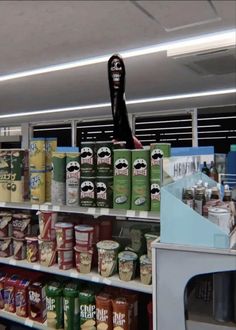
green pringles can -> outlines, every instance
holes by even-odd
[[[97,177],[96,180],[96,205],[97,207],[106,208],[112,208],[113,202],[113,176],[109,177]]]
[[[127,149],[117,149],[113,151],[114,155],[114,167],[113,190],[113,208],[118,209],[126,209],[126,210],[130,209],[131,203],[131,151]]]
[[[93,291],[89,289],[86,289],[79,293],[80,314],[80,329],[83,329],[96,330],[96,310],[95,295]]]
[[[139,150],[132,150],[132,205],[131,209],[142,211],[150,211],[150,194],[149,190],[150,170],[150,151],[147,149],[143,149]]]
[[[159,180],[151,180],[150,183],[150,187],[151,205],[151,211],[158,212],[160,212],[160,195],[161,185]]]
[[[63,329],[64,325],[63,315],[64,317],[63,309],[63,287],[61,283],[52,281],[47,284],[46,289],[46,295],[47,317],[47,324],[48,328],[57,329]]]
[[[109,141],[106,141],[102,142],[97,142],[96,145],[96,162],[97,166],[96,168],[97,172],[97,176],[112,176],[113,174],[113,143]]]
[[[3,202],[11,202],[11,150],[5,150],[1,149],[0,152],[0,200]]]
[[[162,167],[162,161],[164,157],[170,157],[171,151],[171,145],[168,143],[154,143],[150,145],[150,150],[151,170],[151,180],[162,180],[162,175],[161,171]]]
[[[53,152],[52,155],[53,172],[52,175],[51,196],[51,198],[52,204],[61,205],[65,205],[66,199],[66,155],[65,153]]]
[[[66,156],[66,205],[71,206],[78,206],[79,202],[79,186],[80,174],[79,153],[67,153]]]
[[[96,175],[96,155],[95,142],[81,142],[80,164],[81,176],[86,177],[92,177]]]
[[[65,285],[63,292],[64,298],[64,329],[66,330],[70,330],[79,329],[80,325],[80,319],[79,298],[79,286],[76,282],[71,282]]]
[[[95,207],[96,205],[96,192],[95,177],[81,177],[80,182],[80,195],[79,200],[80,206],[85,207]]]

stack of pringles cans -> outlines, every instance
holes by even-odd
[[[28,184],[29,180],[28,173],[28,151],[21,149],[0,149],[0,202],[13,202],[20,203],[28,200],[29,196],[29,191]]]
[[[30,142],[29,158],[30,178],[30,198],[32,203],[38,203],[51,202],[51,192],[52,166],[52,153],[56,150],[57,146],[57,138],[33,138]]]

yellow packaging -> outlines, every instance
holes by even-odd
[[[31,203],[44,203],[45,201],[45,171],[31,171],[30,176],[30,181],[31,199]]]
[[[52,153],[56,151],[57,145],[57,138],[46,138],[45,141],[45,158],[46,170],[51,170],[52,168]]]
[[[31,170],[36,170],[38,171],[45,170],[45,139],[43,138],[33,138],[35,139],[31,139],[30,144],[29,164]]]

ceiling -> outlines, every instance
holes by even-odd
[[[182,39],[235,28],[236,16],[236,3],[232,1],[0,1],[0,76],[101,55]],[[0,82],[0,115],[39,110],[109,102],[106,62],[88,66]],[[235,66],[227,74],[202,76],[176,60],[167,57],[166,51],[154,54],[130,58],[125,60],[127,75],[126,95],[128,100],[149,97],[171,95],[235,87]],[[129,112],[137,112],[141,113],[169,109],[178,109],[192,107],[201,107],[236,103],[235,94],[221,96],[193,98],[175,101],[165,101],[128,107]],[[77,118],[102,115],[110,115],[110,108],[106,108],[47,115],[0,119],[0,124],[43,120]]]

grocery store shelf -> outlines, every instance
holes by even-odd
[[[36,322],[32,321],[31,319],[27,318],[20,317],[13,313],[10,313],[3,310],[0,310],[0,317],[1,317],[8,320],[13,321],[26,326],[30,327],[34,329],[42,329],[44,330],[49,329],[46,324],[46,322],[43,324]]]
[[[93,271],[88,274],[84,274],[78,273],[76,269],[64,270],[60,270],[57,265],[52,266],[48,267],[43,266],[37,263],[29,263],[24,260],[20,261],[16,260],[11,257],[7,258],[0,258],[0,263],[23,268],[39,271],[52,274],[57,275],[73,278],[86,281],[112,286],[118,287],[122,288],[141,292],[145,293],[152,294],[152,285],[146,285],[142,284],[140,280],[135,280],[126,282],[120,280],[118,275],[114,275],[111,277],[106,278],[99,275],[97,272]]]
[[[98,208],[92,207],[88,208],[84,207],[77,207],[62,205],[63,206],[47,204],[33,204],[25,202],[26,203],[20,203],[0,202],[0,208],[24,209],[31,210],[51,211],[69,213],[85,214],[92,215],[95,217],[102,216],[110,216],[124,218],[128,218],[131,220],[135,221],[135,219],[150,220],[153,222],[159,222],[160,218],[159,214],[155,212],[141,211],[127,210],[123,210],[103,208]]]
[[[166,244],[154,242],[152,252],[155,264],[158,271],[157,275],[153,274],[153,300],[157,302],[154,307],[153,313],[154,315],[154,329],[169,329],[182,330],[186,329],[184,299],[183,300],[186,285],[191,278],[197,275],[225,271],[234,271],[236,263],[236,251],[228,249],[221,249],[193,247],[171,244]],[[210,322],[206,321],[200,322],[195,320],[187,323],[187,330],[218,330],[233,329],[230,326],[225,328],[215,323],[213,329]],[[162,301],[159,305],[157,301]],[[173,316],[170,319],[169,315]],[[205,329],[203,326],[205,323]],[[235,324],[233,328],[235,329]]]

